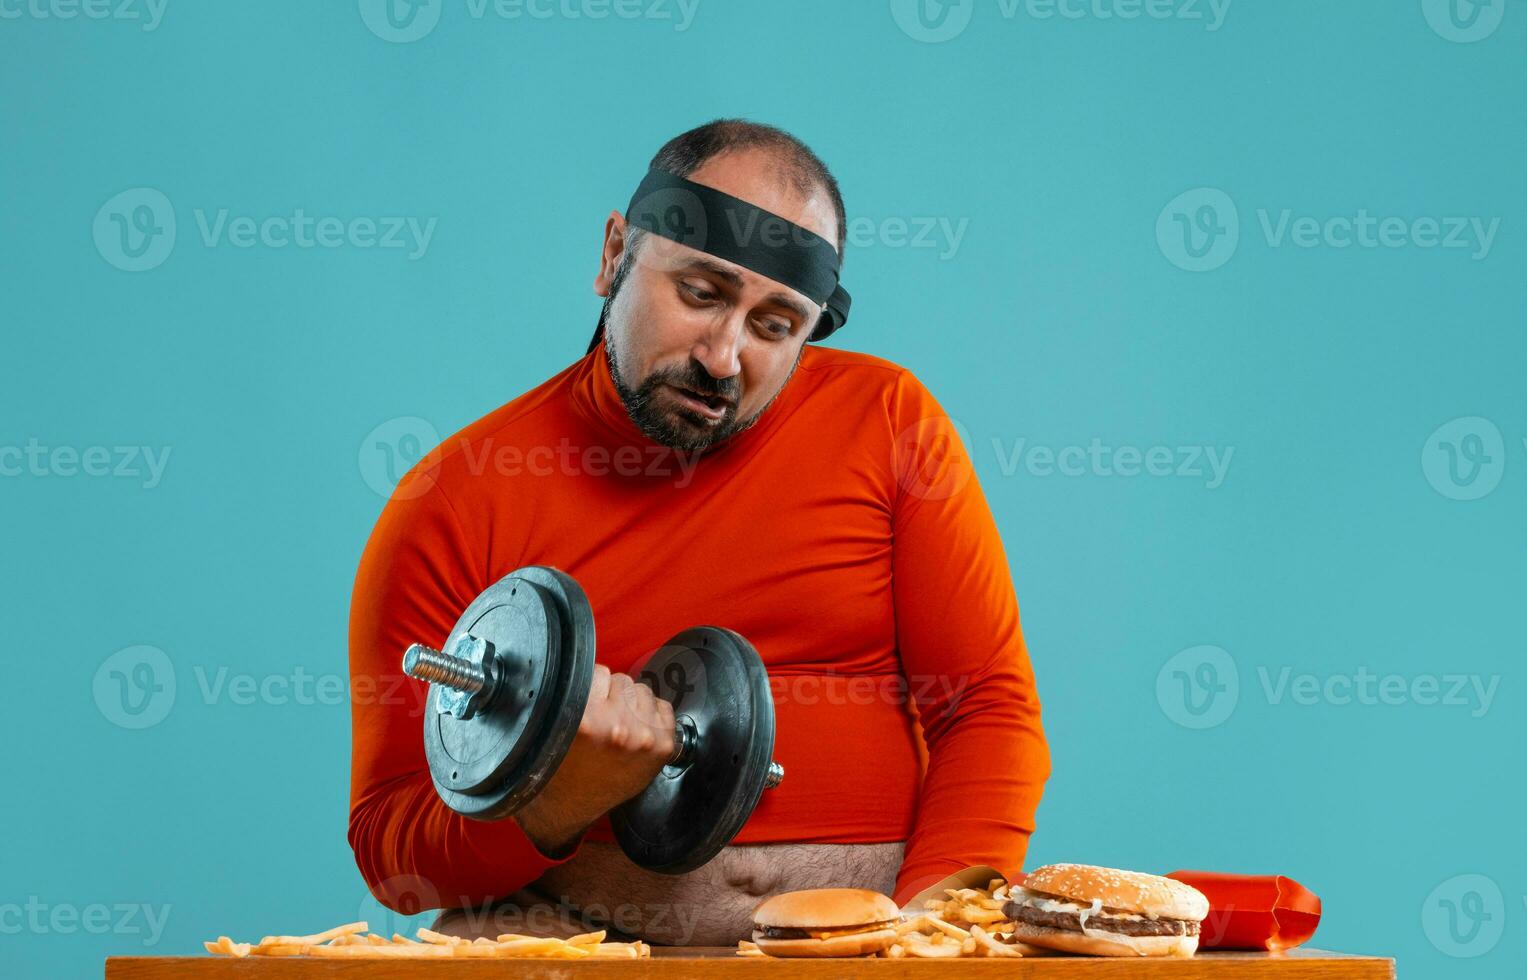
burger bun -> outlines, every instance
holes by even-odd
[[[1109,938],[1112,934],[1101,933],[1097,930],[1090,930],[1090,935],[1075,931],[1035,926],[1020,922],[1016,924],[1013,938],[1024,943],[1068,953],[1106,957],[1163,956],[1193,956],[1198,947],[1198,936],[1120,936]]]
[[[1199,922],[1209,914],[1209,901],[1203,893],[1187,884],[1165,877],[1104,867],[1072,864],[1052,864],[1040,868],[1028,874],[1022,886],[1025,890],[1055,896],[1083,905],[1099,900],[1103,906],[1155,917]]]

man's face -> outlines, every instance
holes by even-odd
[[[613,212],[607,223],[603,258],[594,291],[607,298],[601,317],[612,376],[631,419],[649,439],[677,449],[700,450],[752,425],[786,384],[822,309],[807,296],[745,268],[653,234],[643,234],[633,255],[623,216]],[[829,241],[836,241],[836,222],[831,202],[817,190],[805,197],[778,176],[774,158],[757,150],[717,155],[688,176],[690,180],[721,190],[805,227]]]

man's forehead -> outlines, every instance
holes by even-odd
[[[725,152],[711,158],[689,175],[688,179],[731,195],[803,227],[824,239],[837,248],[837,223],[834,208],[819,183],[804,192],[797,187],[778,154],[756,149]]]

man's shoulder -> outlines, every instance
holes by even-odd
[[[800,360],[800,370],[819,384],[852,376],[855,389],[885,389],[889,389],[913,379],[912,372],[895,362],[858,351],[846,351],[833,347],[816,347],[812,344]]]
[[[545,442],[549,433],[565,431],[566,418],[571,412],[569,392],[579,362],[570,366],[450,435],[430,454],[437,474],[455,474],[465,469],[471,471],[481,467],[485,454],[511,447],[521,449]]]
[[[812,346],[802,358],[799,370],[810,379],[809,387],[816,391],[832,391],[836,397],[876,401],[893,410],[933,399],[928,390],[909,368],[885,358],[860,352]]]
[[[887,359],[865,353],[835,348],[813,346],[808,347],[800,365],[801,370],[827,373],[838,372],[853,372],[867,380],[877,379],[886,384],[894,384],[901,376],[910,374],[907,368]]]

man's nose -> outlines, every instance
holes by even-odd
[[[693,358],[701,364],[713,378],[722,379],[733,377],[740,373],[740,355],[746,343],[745,327],[746,315],[745,311],[737,310],[726,316],[716,318],[694,344],[691,351]]]

